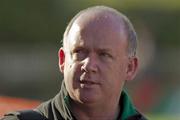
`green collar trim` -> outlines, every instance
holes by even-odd
[[[120,120],[125,120],[129,117],[134,115],[138,113],[137,112],[130,99],[128,95],[125,91],[122,91],[121,95],[120,104],[120,108],[121,106],[120,110],[121,110],[120,116]],[[68,95],[64,97],[65,104],[66,104],[69,109],[70,107],[70,99],[69,95]]]
[[[71,99],[69,95],[68,95],[64,97],[65,104],[66,104],[69,109],[70,107],[70,99]]]
[[[125,120],[129,117],[134,115],[138,113],[137,112],[130,99],[128,95],[125,91],[122,91],[121,96],[120,104],[121,110],[121,118],[120,116],[121,120]]]

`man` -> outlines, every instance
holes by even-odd
[[[103,6],[96,6],[83,10],[74,17],[68,25],[64,34],[63,43],[63,47],[59,51],[59,67],[64,76],[62,83],[61,89],[57,96],[47,102],[43,103],[32,112],[16,112],[6,115],[3,120],[11,120],[28,119],[32,120],[39,117],[39,119],[60,120],[146,120],[134,107],[131,103],[127,94],[123,91],[123,87],[126,81],[130,81],[135,77],[138,65],[138,60],[136,56],[136,49],[137,43],[136,38],[136,34],[133,27],[127,17],[115,10],[115,9]]]

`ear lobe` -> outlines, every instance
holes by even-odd
[[[134,78],[136,75],[138,67],[138,58],[136,57],[131,57],[133,58],[128,58],[130,59],[129,62],[127,72],[127,76],[126,80],[128,81],[134,79]]]
[[[59,67],[61,72],[63,73],[64,71],[64,66],[65,58],[65,54],[63,48],[60,48],[58,53],[59,61]]]

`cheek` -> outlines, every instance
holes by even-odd
[[[113,83],[111,84],[114,84],[116,86],[123,84],[124,80],[125,82],[126,76],[126,65],[124,64],[120,64],[118,65],[117,63],[117,65],[113,67],[112,72],[112,76],[113,82],[112,80]]]
[[[127,67],[126,63],[122,63],[122,61],[120,65],[119,63],[121,62],[114,62],[114,63],[106,65],[106,67],[102,68],[102,71],[104,72],[101,73],[105,80],[106,79],[108,82],[108,84],[114,84],[114,82],[120,82],[125,80],[126,76],[126,71]]]
[[[106,95],[107,96],[111,97],[118,96],[120,91],[123,89],[125,79],[124,74],[122,74],[123,71],[121,69],[114,67],[112,69],[104,70],[104,71],[101,76],[103,76],[102,80],[103,82],[103,86],[102,88],[104,92]]]
[[[78,67],[77,68],[77,64],[73,63],[67,63],[65,64],[64,73],[64,79],[69,78],[73,78],[73,77],[76,72]]]
[[[71,62],[73,63],[67,63],[65,64],[64,73],[64,79],[68,85],[74,88],[74,87],[78,87],[77,86],[76,84],[80,77],[80,73],[81,71],[80,72],[80,67],[79,63]]]
[[[66,79],[66,77],[71,77],[72,75],[71,74],[73,73],[75,64],[71,58],[71,57],[68,53],[65,58],[64,69],[64,79]]]

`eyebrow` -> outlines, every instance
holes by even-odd
[[[98,48],[97,51],[102,51],[111,52],[113,51],[109,48]]]
[[[74,52],[77,50],[83,49],[85,50],[89,49],[81,45],[76,45],[78,46],[75,46],[69,51]]]

